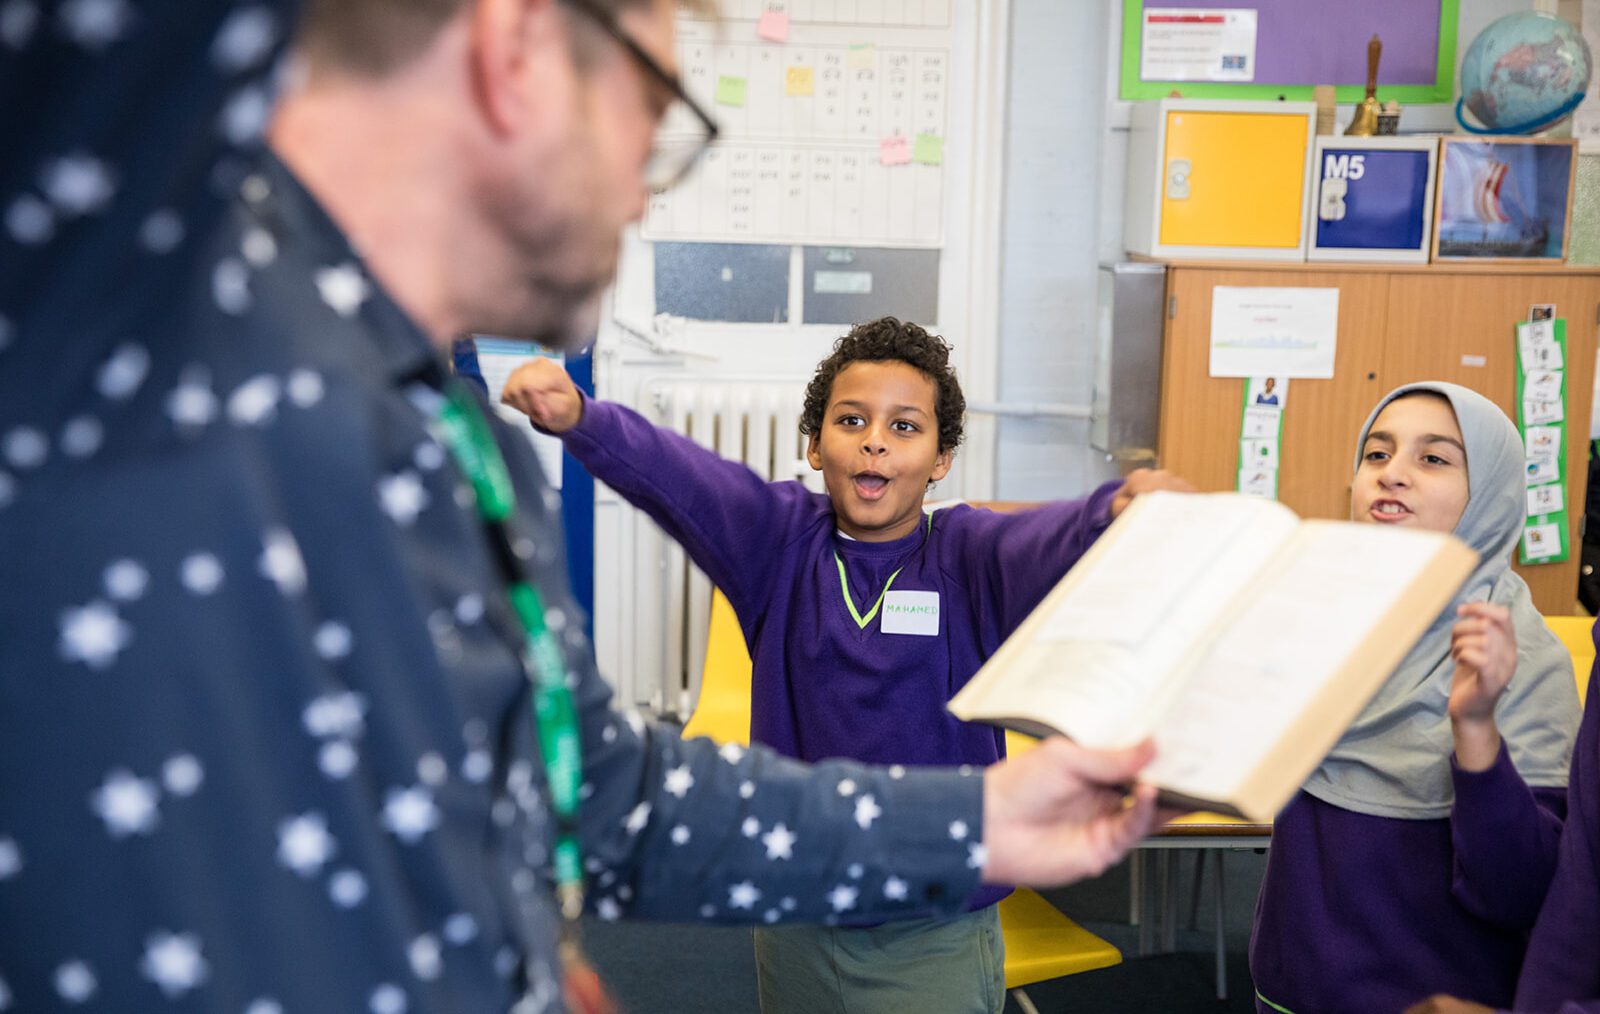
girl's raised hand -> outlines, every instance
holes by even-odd
[[[1458,607],[1458,620],[1452,632],[1451,654],[1456,664],[1448,706],[1452,720],[1474,722],[1492,721],[1495,706],[1514,674],[1517,658],[1515,632],[1509,609],[1483,602],[1473,602]]]

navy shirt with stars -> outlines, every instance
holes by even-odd
[[[374,1011],[559,1009],[545,783],[501,588],[460,474],[431,429],[447,364],[377,283],[317,201],[255,140],[270,108],[267,85],[294,16],[293,3],[96,0],[6,0],[0,17],[0,431],[0,1010]],[[565,584],[558,504],[521,434],[497,428],[519,495],[520,552],[543,593],[575,681],[584,747],[581,829],[593,909],[599,916],[757,923],[960,911],[979,879],[974,855],[945,831],[953,819],[981,825],[981,777],[833,763],[812,769],[761,750],[721,750],[615,711]]]

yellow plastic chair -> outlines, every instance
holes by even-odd
[[[1076,924],[1037,893],[1020,887],[998,905],[1005,953],[1004,967],[1006,988],[1013,991],[1024,1011],[1034,1008],[1020,987],[1044,980],[1119,964],[1123,958],[1117,948]],[[752,664],[735,612],[719,589],[713,595],[707,650],[699,699],[682,735],[686,738],[706,736],[720,743],[733,742],[748,746]],[[1007,753],[1020,753],[1032,747],[1032,740],[1007,732]]]
[[[1595,651],[1591,635],[1591,629],[1595,622],[1594,618],[1583,616],[1556,616],[1544,618],[1548,627],[1564,644],[1572,655],[1574,673],[1578,690],[1580,705],[1584,704],[1591,670],[1595,657]]]

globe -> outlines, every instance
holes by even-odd
[[[1462,61],[1460,81],[1462,96],[1457,105],[1457,119],[1466,130],[1482,134],[1527,134],[1547,129],[1569,116],[1585,96],[1593,66],[1593,57],[1580,31],[1564,20],[1551,14],[1529,11],[1500,17],[1482,30],[1469,47]],[[1470,124],[1462,114],[1463,104],[1482,125]]]

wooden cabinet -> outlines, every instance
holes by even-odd
[[[1450,381],[1481,391],[1515,419],[1515,323],[1526,320],[1532,304],[1550,303],[1567,323],[1567,466],[1572,555],[1566,563],[1517,566],[1545,614],[1571,614],[1576,600],[1579,535],[1586,489],[1588,443],[1600,302],[1600,269],[1510,265],[1414,265],[1244,264],[1237,262],[1169,262],[1158,447],[1161,463],[1209,491],[1235,488],[1244,380],[1209,377],[1211,294],[1215,286],[1335,287],[1341,290],[1334,379],[1290,381],[1280,445],[1279,499],[1304,517],[1347,518],[1357,431],[1380,396],[1402,383],[1424,380]]]

